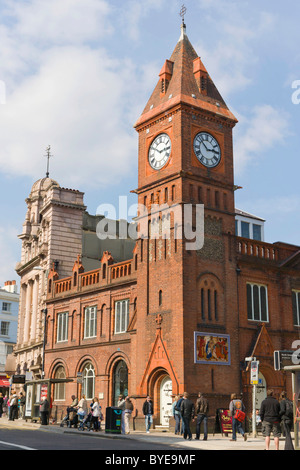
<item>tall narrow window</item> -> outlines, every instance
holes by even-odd
[[[268,306],[267,291],[267,287],[263,285],[253,284],[247,283],[247,306],[248,320],[252,320],[266,322],[268,321]]]
[[[171,191],[172,189],[171,198],[173,202],[175,199],[175,195],[176,197],[175,192],[175,185],[172,185]]]
[[[84,323],[84,338],[87,338],[96,337],[97,319],[97,310],[96,306],[92,306],[94,307],[89,307],[85,308]]]
[[[168,200],[168,187],[166,187],[165,190],[165,198],[164,196],[165,201],[163,202],[167,202]]]
[[[89,364],[86,364],[83,370],[83,381],[82,388],[83,394],[87,397],[85,398],[89,400],[94,398],[95,394],[95,373],[93,365],[91,363],[87,363]]]
[[[59,313],[57,316],[57,342],[61,342],[69,340],[68,339],[68,312],[62,312],[64,313]]]
[[[215,316],[215,320],[218,321],[218,294],[216,290],[214,292],[214,304]]]
[[[245,238],[249,238],[250,236],[250,224],[246,222],[242,221],[241,224],[241,236]]]
[[[54,388],[54,400],[58,401],[61,400],[65,400],[65,383],[63,382],[59,383],[55,383]],[[65,379],[66,377],[66,375],[65,370],[63,366],[59,366],[56,371],[55,374],[55,379]]]
[[[128,396],[128,369],[126,363],[122,360],[120,360],[115,367],[113,373],[113,401],[114,406],[117,406],[119,396],[122,395],[125,397]]]
[[[205,318],[205,303],[204,294],[204,290],[202,287],[201,292],[201,317],[203,321]]]
[[[292,291],[292,300],[293,318],[293,322],[295,326],[300,326],[300,291]]]
[[[159,306],[163,305],[162,304],[162,290],[160,290],[159,293]]]
[[[209,288],[207,291],[207,297],[208,313],[208,319],[210,320],[212,319],[211,314],[211,292]]]
[[[129,299],[124,300],[115,302],[115,334],[123,333],[127,331],[127,329],[129,321]]]

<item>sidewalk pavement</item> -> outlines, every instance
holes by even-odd
[[[34,423],[20,419],[13,421],[9,421],[5,416],[0,419],[0,429],[6,428],[25,429],[33,429],[64,434],[65,433],[73,433],[90,436],[94,438],[129,439],[137,442],[137,451],[138,449],[138,442],[140,441],[171,446],[175,450],[222,450],[247,450],[265,450],[265,445],[264,438],[260,435],[255,438],[248,434],[246,442],[240,434],[235,442],[231,441],[231,434],[227,438],[221,434],[208,434],[208,441],[203,441],[201,436],[199,441],[193,438],[191,441],[183,439],[183,437],[172,434],[174,433],[158,430],[152,430],[148,433],[140,431],[131,431],[129,435],[115,434],[105,433],[105,427],[102,422],[102,431],[95,433],[91,431],[80,431],[74,428],[61,427],[57,424],[45,426],[38,423]],[[284,444],[285,438],[280,438],[280,450],[284,450]],[[271,442],[270,449],[275,450],[273,438],[271,436]]]

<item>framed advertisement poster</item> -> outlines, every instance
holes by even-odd
[[[194,363],[205,364],[230,365],[230,335],[202,332],[194,332]]]
[[[32,403],[33,385],[27,385],[26,394],[26,398],[25,413],[25,417],[31,417],[32,409]]]

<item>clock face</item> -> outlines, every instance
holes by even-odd
[[[193,145],[195,154],[198,160],[205,166],[209,168],[212,168],[218,165],[221,159],[221,150],[219,145],[217,141],[213,136],[206,132],[200,132],[195,136]]]
[[[157,136],[150,145],[148,159],[151,167],[156,170],[160,170],[167,162],[170,156],[171,150],[171,142],[170,138],[166,133],[162,133]]]

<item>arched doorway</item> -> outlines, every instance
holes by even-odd
[[[125,361],[121,360],[116,363],[116,364],[113,370],[113,396],[112,403],[113,401],[113,406],[117,406],[119,395],[123,395],[125,398],[128,394],[128,369],[126,364]]]
[[[169,426],[169,420],[171,416],[172,418],[172,381],[170,377],[169,376],[165,376],[161,382],[160,385],[160,424],[163,426]]]

